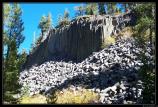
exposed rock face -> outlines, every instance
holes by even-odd
[[[43,92],[43,93],[48,94],[50,93],[52,89],[56,88],[61,89],[66,88],[70,85],[74,85],[76,87],[82,85],[87,86],[86,88],[90,89],[100,94],[100,102],[106,104],[112,104],[141,103],[142,99],[142,92],[143,88],[141,79],[138,75],[138,71],[144,63],[139,59],[139,55],[144,51],[146,58],[149,62],[154,68],[153,56],[151,54],[151,49],[149,45],[146,46],[146,51],[136,45],[133,38],[125,40],[118,40],[115,44],[108,47],[98,52],[95,52],[83,61],[79,63],[66,62],[60,61],[61,62],[53,61],[46,62],[39,66],[34,66],[28,70],[24,70],[20,75],[19,82],[24,86],[28,86],[29,88],[30,95]]]
[[[131,18],[135,18],[130,13],[126,14],[117,16],[111,16],[107,15],[103,16],[97,15],[80,17],[71,21],[70,25],[55,30],[51,29],[48,33],[47,37],[43,43],[38,47],[36,51],[27,58],[27,61],[24,66],[26,68],[35,64],[40,64],[46,61],[47,60],[52,60],[58,56],[63,60],[65,60],[62,58],[69,59],[79,62],[80,61],[84,59],[88,56],[93,52],[95,51],[99,51],[100,48],[102,43],[104,42],[104,38],[107,36],[114,35],[118,36],[117,35],[121,29],[125,27],[126,25],[131,24]]]

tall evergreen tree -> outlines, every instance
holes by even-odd
[[[4,47],[6,47],[9,42],[9,39],[7,33],[6,34],[7,30],[6,28],[7,26],[10,12],[11,9],[10,4],[3,4],[3,11],[4,9],[3,14],[3,50],[2,48],[3,52],[3,57],[5,57]]]
[[[87,3],[86,6],[85,14],[88,15],[94,15],[98,14],[98,10],[97,3]]]
[[[150,54],[154,56],[153,59],[154,61],[152,62],[155,62],[155,58],[154,54],[155,50],[155,42],[156,32],[155,20],[156,18],[155,13],[154,11],[156,7],[154,3],[140,3],[136,5],[135,5],[134,9],[133,7],[135,13],[137,17],[136,26],[134,26],[134,35],[133,35],[137,41],[138,42],[138,46],[140,46],[145,50],[143,51],[147,51],[146,48],[146,44],[147,42],[150,43],[151,47],[151,51]],[[143,83],[144,89],[142,93],[143,95],[143,103],[146,104],[154,104],[155,102],[155,72],[154,67],[151,63],[150,65],[147,56],[146,58],[145,52],[139,56],[140,60],[144,63],[144,66],[141,67],[140,73],[143,78]]]
[[[18,82],[18,77],[19,71],[18,62],[17,51],[20,45],[24,40],[23,32],[24,28],[23,23],[21,16],[22,16],[22,11],[19,5],[15,3],[14,4],[6,5],[11,7],[8,8],[10,8],[9,12],[6,14],[6,10],[3,11],[5,12],[3,13],[7,15],[3,17],[5,22],[7,17],[7,23],[3,24],[3,27],[5,31],[5,35],[8,39],[8,41],[6,45],[7,49],[7,54],[5,58],[4,59],[4,63],[3,63],[5,67],[4,66],[3,73],[3,86],[4,84],[3,90],[4,96],[4,100],[8,100],[8,98],[12,98],[10,97],[12,96],[7,93],[9,92],[13,93],[17,92],[18,86],[19,86],[17,80]]]
[[[52,17],[51,13],[48,13],[46,26],[48,30],[49,29],[52,27]]]
[[[98,3],[98,8],[100,16],[101,15],[106,14],[105,7],[104,8],[104,3]]]
[[[111,3],[107,3],[107,8],[108,14],[112,14],[112,4]]]
[[[26,60],[27,54],[25,49],[23,49],[21,53],[21,54],[18,55],[18,62],[17,60],[18,64],[17,65],[20,70],[22,70],[23,66],[23,64],[24,64]]]
[[[38,27],[39,28],[41,29],[42,37],[49,29],[50,28],[52,27],[52,22],[51,13],[49,13],[47,17],[44,15],[42,16],[40,21]]]
[[[64,14],[64,18],[65,20],[69,20],[69,13],[68,9],[65,9]]]
[[[38,26],[39,29],[40,27],[42,35],[44,35],[44,33],[45,33],[47,29],[46,30],[46,25],[47,19],[45,15],[44,14],[41,18],[40,22]]]
[[[15,100],[12,96],[12,95],[17,93],[18,91],[17,89],[19,88],[18,79],[19,69],[17,65],[18,61],[17,63],[17,48],[15,39],[14,39],[10,41],[10,51],[8,57],[9,57],[7,61],[6,59],[5,67],[6,66],[4,70],[3,79],[3,92],[4,96],[3,97],[5,101],[11,101]]]
[[[4,26],[8,21],[8,19],[10,12],[11,9],[10,4],[3,4],[3,11],[4,9],[3,14],[3,20],[4,24],[3,22]]]
[[[24,41],[25,38],[23,34],[24,27],[23,24],[24,24],[21,17],[22,15],[22,11],[19,5],[15,3],[16,4],[12,4],[11,11],[10,16],[9,14],[9,19],[8,19],[9,21],[7,25],[7,33],[6,31],[9,40],[11,40],[15,39],[16,43],[16,47],[19,48],[20,44]],[[8,44],[7,55],[6,57],[8,60],[8,56],[10,51],[10,44]]]
[[[107,3],[107,6],[108,14],[114,14],[116,11],[116,3]]]
[[[82,5],[78,6],[74,7],[74,8],[76,11],[76,16],[83,16],[85,11],[85,7]]]
[[[69,24],[70,22],[69,17],[69,13],[68,9],[65,9],[63,17],[62,15],[59,15],[58,19],[58,23],[59,23],[57,27],[61,27]]]

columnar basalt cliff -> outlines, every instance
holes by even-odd
[[[84,59],[94,52],[99,51],[103,42],[104,42],[104,37],[113,35],[117,36],[121,29],[130,24],[133,24],[134,16],[130,13],[120,15],[116,16],[103,15],[105,16],[95,15],[82,16],[72,20],[70,24],[64,27],[61,27],[54,30],[54,29],[49,30],[47,34],[47,38],[43,41],[33,53],[27,57],[27,60],[25,64],[24,63],[24,68],[30,67],[35,64],[40,64],[46,61],[51,60],[59,60],[57,59],[77,61],[78,62]]]

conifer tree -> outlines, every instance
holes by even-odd
[[[49,13],[47,17],[44,15],[42,16],[38,26],[38,28],[42,29],[41,30],[42,35],[44,35],[44,33],[48,31],[52,26],[52,22],[51,13]]]
[[[39,29],[40,27],[42,35],[44,35],[44,33],[45,33],[47,29],[46,30],[46,25],[47,19],[45,15],[44,14],[41,18],[40,22],[38,26]]]
[[[101,15],[106,14],[105,7],[104,8],[104,3],[98,3],[98,8],[100,16]]]
[[[8,4],[6,5],[10,7],[7,7],[9,12],[6,12],[6,10],[4,10],[4,22],[7,22],[3,24],[4,32],[5,30],[5,36],[3,36],[8,38],[8,39],[5,45],[6,45],[6,49],[7,53],[5,57],[2,58],[4,58],[3,65],[3,84],[4,85],[3,90],[4,96],[4,100],[13,100],[11,96],[11,94],[15,94],[18,90],[19,86],[17,81],[18,81],[19,68],[18,65],[18,55],[17,51],[20,45],[24,40],[25,39],[23,33],[24,28],[23,23],[21,16],[22,16],[22,11],[19,5],[15,3],[11,4]]]
[[[87,3],[85,13],[87,15],[94,15],[98,14],[98,7],[96,3]]]
[[[77,5],[74,9],[76,10],[76,16],[83,16],[85,11],[85,7],[82,5],[78,6]]]

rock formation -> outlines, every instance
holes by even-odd
[[[121,39],[116,42],[115,44],[108,47],[98,52],[95,52],[80,63],[67,62],[59,61],[61,62],[53,61],[49,61],[44,63],[39,66],[34,66],[31,68],[20,73],[19,83],[24,87],[26,86],[29,87],[29,91],[30,95],[38,93],[42,93],[48,95],[51,91],[51,90],[55,88],[60,89],[67,88],[70,84],[76,87],[84,85],[87,88],[100,94],[100,102],[106,104],[112,104],[141,103],[142,99],[142,92],[143,88],[141,78],[137,75],[140,68],[144,63],[139,59],[139,55],[144,51],[144,52],[150,65],[154,67],[153,56],[149,53],[151,53],[151,47],[147,43],[146,51],[136,45],[134,39],[130,38],[125,40]]]
[[[58,57],[63,60],[72,60],[76,62],[80,62],[81,61],[87,57],[94,52],[99,51],[102,43],[104,42],[104,38],[107,36],[113,35],[117,36],[121,29],[125,27],[125,26],[133,23],[134,17],[131,13],[126,13],[126,14],[115,16],[103,15],[105,16],[95,15],[85,16],[79,17],[71,21],[70,25],[60,28],[55,29],[50,29],[47,34],[47,38],[40,44],[33,54],[29,55],[26,62],[24,66],[24,68],[26,68],[30,67],[35,64],[40,64],[46,61],[50,60],[54,60],[54,57],[57,61],[57,57]],[[132,17],[132,22],[131,20]]]

